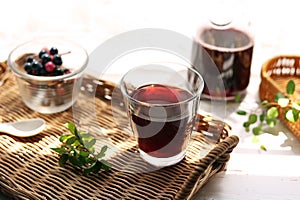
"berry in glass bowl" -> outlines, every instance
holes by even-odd
[[[51,49],[45,48],[41,49],[39,53],[37,54],[28,55],[24,54],[23,58],[22,55],[17,62],[18,63],[22,64],[23,61],[24,63],[24,57],[26,57],[26,62],[24,65],[24,69],[27,73],[31,75],[42,76],[56,76],[63,75],[66,70],[71,71],[66,68],[62,66],[63,62],[62,57],[60,56],[65,55],[71,53],[71,51],[62,54],[58,54],[58,49],[55,47],[51,47]]]
[[[19,92],[22,99],[26,106],[38,112],[49,114],[63,111],[71,107],[76,100],[79,93],[81,83],[84,69],[86,68],[88,61],[88,56],[85,49],[73,42],[65,40],[44,38],[30,41],[22,44],[13,49],[9,55],[7,62],[14,75],[19,88]]]

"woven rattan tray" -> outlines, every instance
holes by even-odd
[[[262,65],[261,74],[261,82],[259,92],[261,100],[267,100],[270,102],[274,102],[275,96],[278,92],[285,94],[286,92],[286,86],[289,80],[293,79],[296,85],[296,89],[293,96],[293,100],[299,102],[300,100],[300,56],[286,55],[277,56],[272,58],[268,60]],[[279,108],[279,117],[281,121],[285,124],[296,137],[300,140],[300,120],[294,123],[290,122],[285,119],[285,113],[287,108]]]
[[[199,115],[195,133],[192,142],[185,159],[176,165],[147,173],[129,173],[113,168],[109,171],[93,175],[83,175],[79,169],[69,165],[61,168],[58,164],[58,155],[49,149],[60,145],[58,139],[61,134],[67,132],[67,128],[62,125],[73,120],[72,109],[57,114],[43,115],[33,111],[26,107],[22,102],[12,76],[10,76],[4,85],[0,89],[0,114],[3,122],[28,118],[41,117],[47,122],[46,129],[39,135],[28,138],[19,138],[0,133],[0,191],[17,199],[191,199],[196,192],[215,174],[224,169],[232,151],[238,143],[238,137],[232,135],[228,136],[229,126],[220,121]],[[136,152],[136,146],[131,146],[130,137],[114,123],[111,114],[111,105],[107,97],[114,85],[106,81],[96,81],[100,84],[97,88],[95,103],[101,114],[98,121],[104,129],[109,130],[107,136],[116,144],[121,143],[129,151]],[[222,134],[217,144],[213,138],[205,137],[201,130],[221,130]],[[122,157],[120,162],[127,164],[135,162],[132,158]],[[85,78],[83,86],[93,82],[92,78]],[[202,154],[198,152],[207,152]]]

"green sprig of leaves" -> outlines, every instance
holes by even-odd
[[[70,132],[70,134],[66,134],[62,135],[59,139],[62,143],[61,147],[55,148],[50,148],[56,152],[60,155],[59,162],[61,166],[67,163],[69,163],[75,166],[83,168],[83,173],[86,174],[93,173],[97,173],[101,170],[106,171],[111,168],[111,164],[107,161],[103,159],[108,148],[106,145],[102,147],[99,153],[95,153],[95,147],[96,139],[90,134],[86,132],[79,132],[74,123],[69,122],[67,125]]]
[[[285,119],[290,122],[296,122],[300,117],[300,102],[293,102],[290,97],[294,94],[296,86],[294,81],[290,80],[286,86],[286,94],[278,93],[275,96],[274,102],[269,102],[266,100],[262,101],[260,105],[260,112],[253,112],[249,113],[248,119],[247,121],[243,123],[243,126],[248,133],[251,129],[256,141],[258,141],[257,136],[263,132],[263,125],[268,125],[269,127],[273,127],[276,125],[277,119],[279,115],[279,108],[287,108],[285,115]],[[243,115],[247,115],[248,113],[243,110],[238,110],[236,114]],[[261,145],[261,149],[266,151],[267,150],[265,146]]]

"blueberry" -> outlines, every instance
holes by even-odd
[[[47,53],[46,53],[42,55],[41,60],[42,58],[42,63],[43,65],[52,60],[51,59],[51,58],[49,54]]]
[[[24,65],[24,69],[28,74],[29,70],[30,72],[32,68],[32,64],[28,62]]]
[[[48,73],[45,68],[41,68],[39,71],[39,74],[42,76],[46,76]]]
[[[53,55],[58,54],[58,49],[56,47],[52,47],[50,50],[50,55]]]
[[[64,73],[62,69],[60,68],[56,68],[53,73],[54,73],[55,76],[63,75]]]
[[[28,56],[26,59],[27,64],[28,63],[32,63],[34,61],[34,57],[32,56]]]
[[[55,64],[59,66],[62,65],[63,61],[62,63],[62,59],[60,55],[56,54],[55,54],[53,58],[54,65]]]
[[[31,67],[33,71],[37,71],[41,69],[42,68],[43,68],[42,64],[41,63],[37,61],[33,61],[31,65]]]
[[[47,54],[47,50],[46,49],[42,49],[39,53],[39,58],[43,58],[41,57],[45,54]]]

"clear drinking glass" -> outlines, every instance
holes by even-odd
[[[176,64],[154,63],[152,64],[139,66],[132,69],[125,74],[121,80],[120,87],[124,98],[131,127],[134,135],[138,144],[140,155],[143,159],[152,165],[162,167],[172,165],[182,160],[185,155],[191,135],[200,99],[204,84],[203,80],[200,74],[192,68]]]

